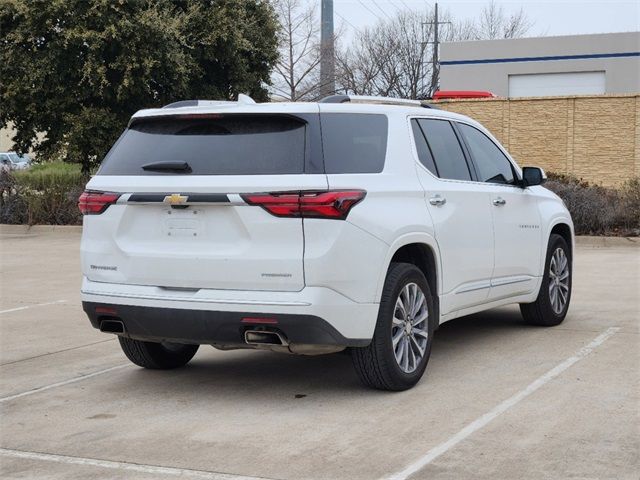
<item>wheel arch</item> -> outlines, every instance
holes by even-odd
[[[381,277],[378,283],[377,296],[378,301],[381,297],[385,278],[392,262],[402,262],[414,264],[423,272],[428,282],[434,302],[434,306],[436,310],[437,326],[439,323],[440,316],[439,299],[439,295],[441,279],[441,266],[440,262],[439,249],[435,240],[430,236],[422,234],[407,234],[398,239],[389,249],[385,260],[384,267]]]
[[[573,255],[574,246],[573,243],[573,233],[572,229],[569,224],[564,222],[560,221],[551,228],[549,236],[552,234],[557,234],[561,236],[567,243],[570,249],[571,254]]]
[[[573,256],[575,249],[575,240],[573,223],[569,217],[563,215],[553,218],[549,223],[547,232],[545,237],[543,237],[544,245],[540,261],[540,271],[542,276],[544,273],[546,258],[546,253],[550,238],[552,234],[557,234],[563,237],[567,243],[569,247],[571,255]]]

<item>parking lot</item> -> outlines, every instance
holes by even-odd
[[[220,352],[204,345],[187,368],[171,371],[147,371],[127,363],[115,338],[92,329],[80,306],[79,228],[24,228],[3,226],[1,232],[0,373],[0,477],[9,478],[96,479],[100,478],[327,479],[598,478],[637,479],[640,471],[640,331],[640,242],[623,239],[580,239],[575,257],[574,295],[568,317],[562,325],[550,329],[525,326],[515,306],[450,321],[437,332],[427,374],[415,389],[400,393],[377,392],[361,387],[346,354],[306,357],[251,351]]]

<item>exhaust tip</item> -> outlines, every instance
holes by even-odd
[[[258,345],[270,345],[285,346],[289,344],[283,337],[280,333],[274,331],[256,330],[246,330],[244,334],[245,341],[247,344]]]
[[[103,320],[100,324],[100,331],[106,333],[122,334],[125,333],[124,322],[117,320]]]

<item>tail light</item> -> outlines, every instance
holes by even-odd
[[[120,195],[119,193],[91,191],[87,190],[82,193],[79,198],[78,205],[80,212],[84,215],[102,214],[108,207],[116,202]]]
[[[351,209],[365,197],[366,192],[362,190],[338,190],[334,191],[312,192],[296,192],[248,194],[242,196],[243,200],[250,205],[259,206],[275,216],[284,217],[323,218],[344,220]]]

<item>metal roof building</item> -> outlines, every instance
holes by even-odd
[[[440,90],[488,90],[499,96],[510,97],[634,93],[640,92],[640,32],[617,33],[457,42],[443,43],[441,47],[440,70]]]

